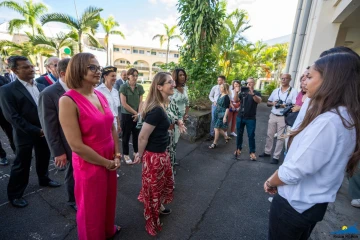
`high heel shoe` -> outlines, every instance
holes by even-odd
[[[230,140],[232,139],[230,137],[226,137],[228,138],[225,138],[225,143],[227,144],[229,141]]]
[[[241,152],[240,150],[236,150],[234,154],[235,159],[236,159],[240,156]]]

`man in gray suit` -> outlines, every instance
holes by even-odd
[[[68,198],[68,204],[76,210],[78,209],[75,204],[74,189],[74,183],[72,161],[72,152],[70,147],[67,142],[59,121],[59,99],[69,89],[64,81],[66,69],[70,60],[69,58],[58,61],[57,69],[59,76],[59,81],[48,87],[40,93],[39,100],[38,111],[41,124],[44,131],[44,134],[49,146],[52,156],[54,156],[55,165],[59,167],[67,167],[65,175],[65,182]]]

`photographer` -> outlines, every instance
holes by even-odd
[[[256,118],[256,114],[257,106],[261,101],[261,93],[254,90],[255,82],[253,78],[248,78],[246,83],[248,87],[242,86],[240,89],[240,86],[235,87],[234,102],[240,101],[241,104],[238,112],[236,124],[237,132],[237,142],[236,140],[237,149],[234,154],[236,159],[241,153],[243,140],[244,127],[246,126],[249,141],[250,153],[250,159],[254,161],[256,160],[255,149],[255,140]]]
[[[282,74],[281,79],[281,87],[274,90],[270,96],[267,103],[267,107],[272,107],[271,113],[269,117],[267,135],[264,153],[258,156],[261,157],[270,157],[272,152],[274,136],[276,132],[278,137],[275,149],[273,154],[273,158],[270,164],[278,164],[280,155],[284,145],[284,139],[279,137],[284,133],[286,126],[283,111],[287,104],[296,104],[297,91],[290,86],[291,76],[290,74]]]

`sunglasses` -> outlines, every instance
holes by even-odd
[[[87,68],[94,73],[98,72],[96,71],[102,72],[103,68],[101,66],[93,65],[89,65]]]

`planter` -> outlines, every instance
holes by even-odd
[[[189,117],[187,121],[186,120],[185,125],[187,129],[187,133],[181,135],[182,138],[191,142],[194,142],[209,133],[210,129],[211,119],[211,110],[201,111],[190,109],[189,113]]]
[[[261,98],[262,98],[262,102],[267,103],[269,96],[270,95],[262,95]]]

